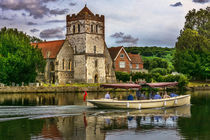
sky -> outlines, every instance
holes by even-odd
[[[48,41],[55,40],[65,39],[66,29],[66,15],[77,13],[87,4],[87,7],[95,14],[105,15],[105,39],[108,47],[115,46],[151,46],[174,47],[181,30],[184,27],[185,17],[189,10],[196,9],[205,8],[210,5],[210,0],[0,0],[0,27],[15,28],[28,34]]]

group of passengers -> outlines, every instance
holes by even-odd
[[[138,100],[153,99],[163,99],[173,97],[179,96],[177,94],[173,93],[170,94],[170,97],[165,90],[164,94],[162,91],[161,93],[157,92],[154,96],[152,91],[151,94],[150,92],[148,98],[145,93],[145,91],[142,92],[142,94],[140,90],[137,90],[136,93],[136,99]],[[134,99],[133,95],[129,94],[127,98],[127,100],[134,100]],[[105,99],[111,99],[109,92],[107,92],[105,96]]]

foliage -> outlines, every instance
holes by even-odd
[[[139,80],[140,79],[144,80],[148,83],[155,82],[179,82],[178,86],[180,87],[178,88],[182,88],[186,86],[189,82],[188,78],[186,78],[188,77],[182,74],[176,75],[169,74],[167,75],[161,75],[161,74],[157,72],[158,73],[140,73],[142,72],[132,73],[131,74],[124,72],[116,72],[116,76],[118,80],[122,80],[124,82],[129,81],[129,77],[132,76],[132,81],[135,82]]]
[[[200,35],[197,31],[189,29],[185,29],[181,34],[179,38],[178,37],[178,41],[176,44],[176,51],[174,59],[174,63],[175,69],[179,72],[189,75],[196,78],[197,79],[205,79],[203,78],[208,77],[210,78],[210,52],[210,39],[208,39],[204,36]]]
[[[130,80],[130,74],[126,72],[120,72],[116,71],[115,73],[116,75],[116,79],[120,81],[126,82]]]
[[[157,73],[161,75],[166,75],[167,73],[167,69],[161,68],[155,68],[151,70],[151,73]]]
[[[45,62],[42,55],[41,51],[37,48],[30,45],[30,40],[28,36],[22,32],[20,32],[16,29],[10,29],[2,28],[0,32],[0,82],[2,83],[11,84],[11,82],[19,83],[23,82],[27,83],[30,82],[34,82],[37,75],[37,72],[43,72],[45,66]]]
[[[174,68],[172,63],[173,57],[175,50],[174,48],[167,48],[159,47],[153,46],[155,47],[127,47],[125,48],[127,52],[136,54],[140,54],[143,60],[144,64],[144,68],[150,70],[154,68],[160,68],[164,67],[162,66],[161,65],[157,67],[157,65],[152,66],[151,62],[152,63],[156,64],[158,63],[157,61],[159,60],[164,63],[165,62],[166,62],[168,66],[167,67],[167,71],[170,72],[174,71]]]
[[[43,42],[44,41],[36,37],[32,36],[32,37],[28,35],[27,37],[30,39],[30,42],[35,43]]]

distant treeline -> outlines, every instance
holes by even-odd
[[[125,47],[125,48],[128,53],[139,54],[142,56],[150,57],[153,56],[160,57],[164,57],[166,55],[171,54],[173,53],[175,49],[173,48],[167,48],[166,46],[166,48],[154,46],[153,47],[149,47],[145,46],[147,47]]]

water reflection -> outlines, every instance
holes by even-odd
[[[176,108],[162,109],[127,110],[94,109],[87,107],[83,100],[83,94],[76,94],[2,94],[0,100],[0,139],[52,139],[85,140],[103,140],[107,139],[112,140],[137,139],[171,139],[169,140],[178,139],[208,139],[210,135],[209,134],[210,128],[209,124],[210,112],[209,108],[210,106],[210,93],[192,93],[192,106],[184,106]],[[104,93],[88,93],[88,99],[104,97]],[[111,96],[119,96],[123,98],[126,97],[127,93],[112,94]]]

